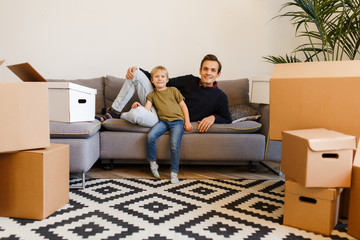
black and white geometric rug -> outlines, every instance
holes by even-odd
[[[354,239],[346,233],[346,224],[339,223],[331,236],[327,237],[282,225],[284,193],[284,182],[275,180],[180,180],[180,184],[171,184],[167,179],[87,179],[85,190],[70,190],[70,202],[65,206],[44,220],[40,221],[0,217],[0,239],[49,239],[53,240],[72,239],[100,239],[163,240],[212,239],[216,240],[225,239],[250,239]]]

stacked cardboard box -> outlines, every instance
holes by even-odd
[[[42,219],[47,217],[61,207],[68,203],[69,199],[69,146],[62,144],[50,144],[49,121],[48,88],[47,83],[37,82],[0,82],[0,107],[2,115],[0,119],[0,168],[0,216],[35,219]]]
[[[304,130],[283,131],[282,156],[282,170],[286,176],[285,191],[284,218],[284,225],[287,225],[326,235],[330,235],[338,219],[340,194],[343,188],[350,187],[353,153],[356,144],[355,137],[324,129],[308,129]]]
[[[360,138],[360,129],[357,122],[360,117],[360,96],[358,92],[360,85],[360,60],[341,61],[276,64],[270,79],[270,117],[269,140],[283,140],[283,132],[292,130],[322,128],[329,129]],[[360,239],[359,227],[360,223],[360,189],[359,185],[360,179],[360,160],[356,162],[349,172],[349,161],[339,168],[335,167],[334,162],[350,154],[350,152],[336,155],[339,150],[347,152],[347,144],[345,140],[339,145],[333,142],[323,140],[319,141],[332,146],[334,151],[328,152],[328,149],[314,141],[309,145],[309,151],[304,149],[299,152],[295,152],[293,146],[288,145],[283,141],[283,151],[290,151],[284,154],[288,155],[292,153],[292,158],[297,158],[297,162],[286,160],[282,157],[282,170],[285,174],[288,181],[291,175],[302,187],[311,188],[323,188],[334,189],[345,188],[342,206],[342,216],[348,216],[348,233]],[[305,159],[305,157],[318,158],[317,162],[304,161],[299,166],[299,159]],[[352,172],[350,195],[348,193],[349,188],[350,171]],[[322,150],[327,152],[323,159],[319,154]],[[285,210],[288,211],[288,202],[285,202]],[[284,218],[284,224],[288,223],[288,218]],[[332,167],[331,173],[324,173]],[[284,215],[290,216],[286,211]],[[356,155],[360,154],[359,149]],[[298,157],[300,153],[302,158]],[[308,157],[307,153],[311,153]]]

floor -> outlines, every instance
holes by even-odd
[[[180,179],[239,179],[243,178],[248,179],[273,179],[284,180],[284,175],[280,175],[276,174],[260,164],[256,166],[256,172],[250,172],[248,169],[248,165],[232,166],[234,165],[180,165],[180,170],[178,174]],[[109,170],[104,170],[100,162],[97,162],[86,174],[86,178],[153,178],[148,165],[146,164],[115,164],[113,169]],[[167,163],[159,166],[159,171],[161,178],[165,179],[170,178],[170,167]],[[267,164],[278,170],[279,166],[279,162],[272,162],[266,161]]]

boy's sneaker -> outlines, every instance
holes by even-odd
[[[158,164],[156,162],[152,162],[151,161],[150,166],[152,173],[153,174],[155,178],[160,178],[160,176],[158,170]]]
[[[178,178],[177,173],[173,172],[171,172],[171,183],[175,184],[178,183],[179,183],[179,179]]]

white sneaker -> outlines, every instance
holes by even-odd
[[[159,167],[157,163],[155,162],[151,162],[150,165],[151,170],[153,175],[154,175],[155,178],[160,178],[159,172],[158,171],[158,167]]]
[[[171,172],[171,183],[175,184],[180,182],[179,181],[179,180],[177,176],[177,173]]]

